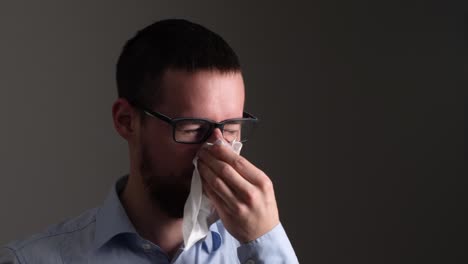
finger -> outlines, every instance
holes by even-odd
[[[214,191],[225,203],[230,209],[234,208],[234,204],[236,203],[237,199],[233,192],[220,177],[217,176],[203,161],[199,161],[198,166],[201,177],[204,185],[208,184],[211,188],[210,189]]]
[[[229,209],[229,207],[225,202],[212,188],[202,177],[203,186],[203,190],[206,195],[212,203],[217,212],[221,215],[226,213]]]
[[[265,177],[267,177],[263,172],[251,163],[246,159],[240,155],[231,150],[229,146],[216,144],[206,150],[214,157],[229,164],[231,166],[245,179],[252,184],[257,186],[265,181]]]
[[[205,149],[199,152],[199,160],[208,166],[214,174],[219,176],[236,194],[244,198],[252,191],[253,187],[250,182],[249,182],[243,177],[233,168],[227,163],[217,159]]]

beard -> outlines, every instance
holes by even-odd
[[[143,144],[141,152],[141,160],[140,169],[145,186],[146,191],[148,192],[152,201],[164,212],[171,218],[179,219],[183,217],[184,206],[190,191],[191,175],[192,177],[193,168],[186,170],[180,175],[172,173],[168,175],[159,175],[157,167],[151,160],[146,145]]]

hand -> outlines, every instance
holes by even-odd
[[[245,243],[256,239],[274,228],[279,222],[278,211],[272,183],[268,176],[262,171],[249,162],[248,160],[232,151],[229,146],[217,144],[210,147],[203,147],[198,154],[199,156],[198,168],[202,179],[204,192],[211,201],[227,230],[240,242]]]

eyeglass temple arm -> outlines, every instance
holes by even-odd
[[[243,114],[243,118],[249,118],[253,119],[258,120],[258,118],[249,113],[244,111]]]
[[[154,112],[150,110],[146,109],[143,109],[144,113],[153,117],[159,118],[160,119],[170,124],[172,123],[172,119],[167,116],[164,115],[160,113]]]

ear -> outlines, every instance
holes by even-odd
[[[137,125],[139,121],[139,114],[133,106],[125,99],[119,97],[114,103],[112,107],[112,111],[113,121],[114,127],[119,134],[128,141],[134,137]]]

